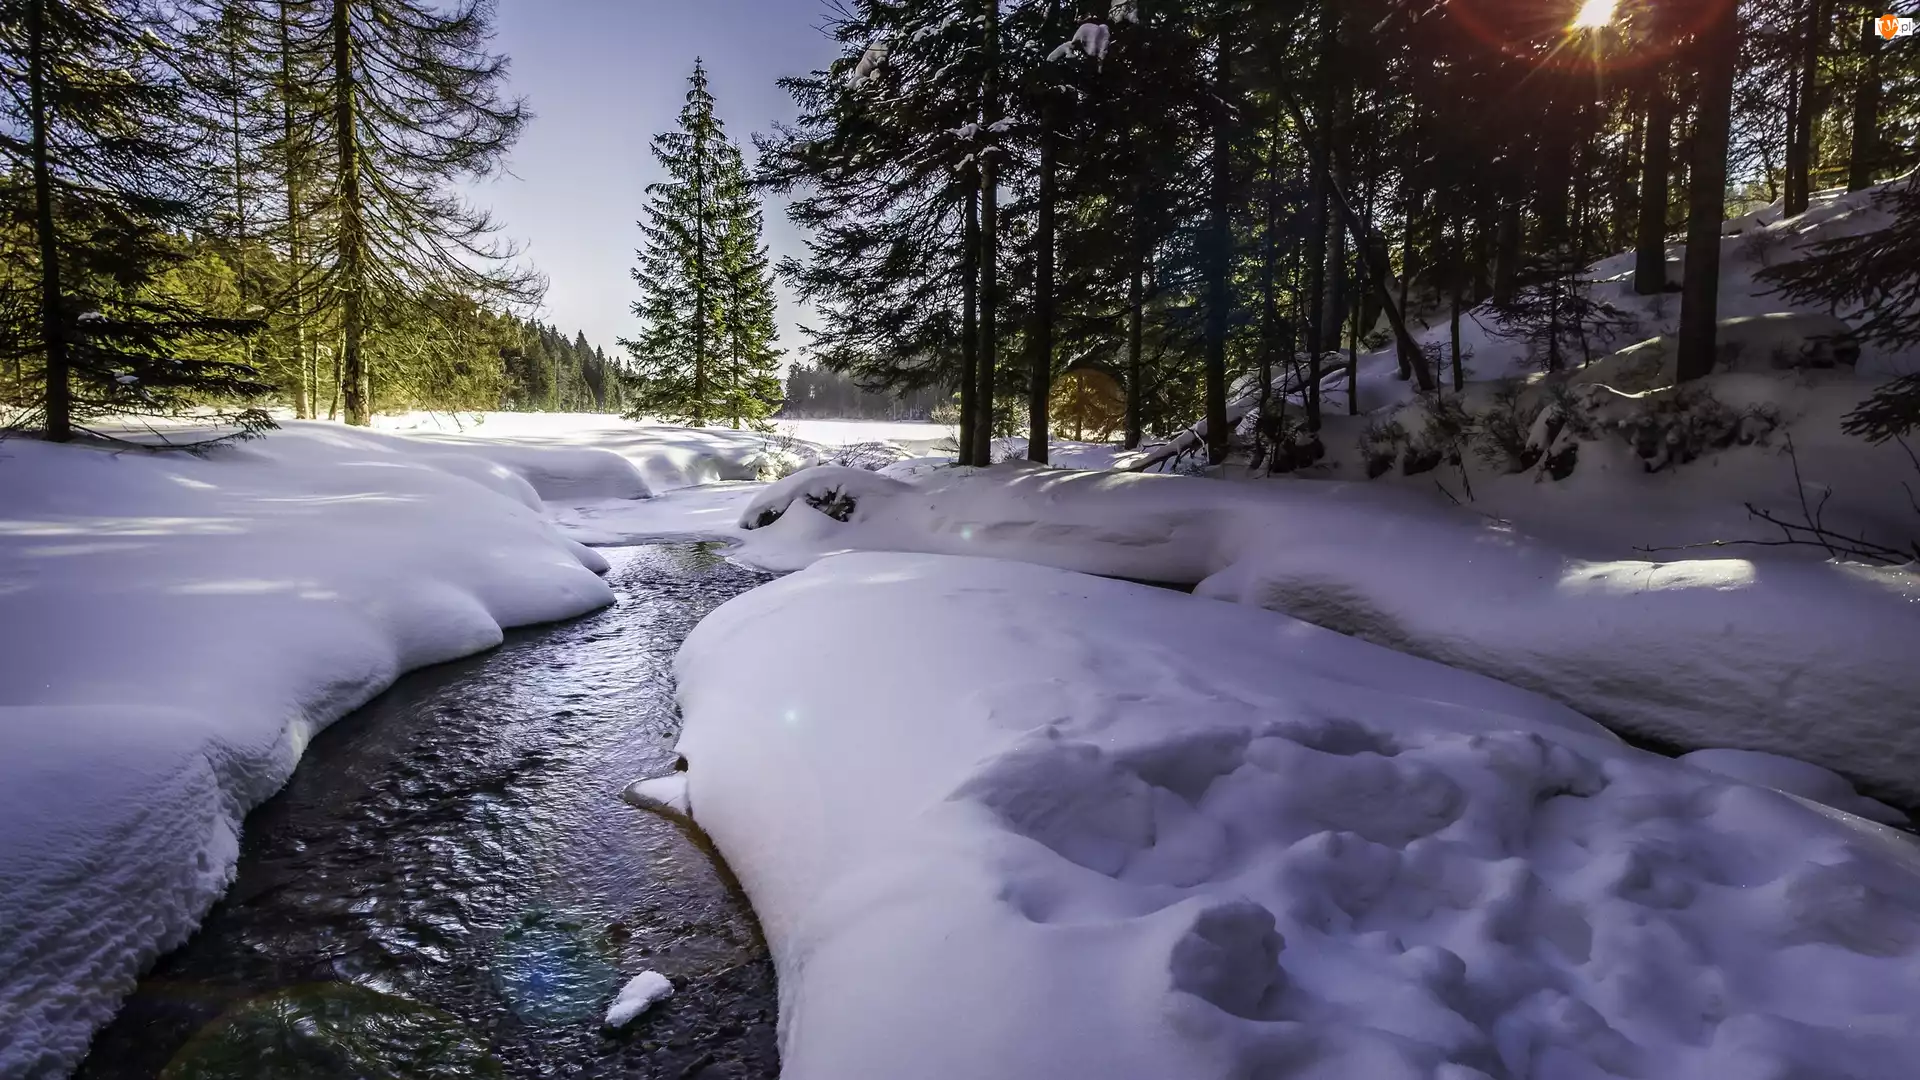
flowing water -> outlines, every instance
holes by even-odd
[[[520,1077],[750,1078],[776,1075],[774,976],[754,920],[723,868],[670,822],[620,801],[629,780],[670,771],[678,726],[670,663],[686,633],[717,604],[767,579],[726,562],[711,545],[676,544],[609,550],[617,605],[571,623],[517,633],[492,653],[415,673],[315,738],[286,789],[247,818],[237,880],[191,941],[161,960],[95,1044],[81,1078],[175,1078]],[[676,994],[618,1032],[601,1026],[607,1004],[627,978],[649,968],[669,976]]]

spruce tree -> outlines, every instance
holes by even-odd
[[[779,409],[783,396],[779,376],[780,351],[773,346],[777,335],[776,310],[768,251],[762,241],[763,216],[738,151],[727,158],[721,184],[722,229],[718,251],[720,273],[723,284],[723,312],[722,369],[725,374],[724,412],[733,428],[766,428],[766,419]]]
[[[448,6],[417,0],[318,0],[281,13],[295,67],[311,72],[325,99],[313,122],[323,155],[310,190],[304,243],[328,252],[324,292],[339,322],[341,394],[348,423],[369,424],[373,408],[369,350],[376,338],[406,335],[422,304],[453,296],[493,306],[537,300],[543,283],[514,264],[517,250],[499,240],[491,216],[465,202],[455,188],[461,181],[488,175],[497,169],[530,116],[523,102],[502,97],[508,61],[490,52],[492,5],[488,0],[464,0]],[[391,341],[380,351],[396,353]]]
[[[24,250],[17,267],[0,278],[0,350],[17,374],[15,394],[38,393],[45,434],[53,441],[71,439],[77,421],[93,414],[162,414],[209,398],[244,399],[269,390],[221,344],[254,328],[246,319],[213,313],[168,283],[169,272],[193,257],[182,234],[207,217],[211,187],[205,161],[198,153],[191,94],[182,74],[193,62],[178,49],[172,26],[131,0],[0,0],[0,65],[19,81],[0,100],[0,228]],[[264,412],[246,409],[229,415],[250,430],[268,425]]]
[[[632,273],[642,295],[631,308],[644,324],[638,338],[621,340],[633,360],[626,387],[627,416],[655,416],[700,427],[715,419],[758,424],[777,407],[780,393],[776,372],[778,355],[772,348],[774,316],[766,253],[760,242],[760,218],[739,147],[729,140],[717,115],[703,64],[696,60],[677,130],[656,135],[651,150],[668,178],[648,186],[650,201],[640,225],[646,244]]]

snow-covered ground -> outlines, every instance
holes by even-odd
[[[766,443],[725,434],[637,428],[583,434],[574,425],[487,441],[460,434],[423,440],[317,423],[289,423],[284,430],[198,458],[11,440],[0,443],[0,618],[9,633],[0,655],[0,997],[0,1077],[62,1075],[149,961],[184,939],[228,882],[245,813],[283,784],[313,734],[411,669],[494,646],[505,628],[575,616],[611,602],[601,557],[552,527],[549,506],[637,496],[678,483],[751,473]]]
[[[1051,470],[1014,463],[983,470],[943,470],[910,482],[857,470],[816,467],[766,487],[741,513],[747,532],[737,557],[773,569],[794,569],[849,549],[994,556],[1131,579],[1196,586],[1199,593],[1281,611],[1367,640],[1526,686],[1627,732],[1688,746],[1766,750],[1824,765],[1920,803],[1920,737],[1910,713],[1920,694],[1920,671],[1910,661],[1911,642],[1920,641],[1920,578],[1904,568],[1715,557],[1654,562],[1548,543],[1466,510],[1436,505],[1389,486],[1329,482],[1229,483],[1183,477]]]
[[[1908,842],[1851,814],[1898,818],[1847,784],[1918,804],[1920,576],[1788,550],[1634,552],[1741,535],[1746,500],[1785,509],[1831,497],[1831,522],[1881,535],[1908,526],[1904,455],[1838,434],[1839,416],[1906,358],[1868,351],[1854,373],[1725,371],[1708,385],[1733,408],[1773,410],[1781,440],[1732,445],[1652,475],[1624,445],[1589,439],[1564,480],[1472,463],[1358,483],[1380,424],[1425,422],[1385,353],[1361,359],[1364,417],[1330,419],[1328,458],[1287,481],[1252,483],[1112,472],[1139,459],[1112,446],[1056,442],[1055,467],[942,468],[950,428],[794,420],[771,435],[551,414],[393,416],[373,432],[309,422],[200,458],[0,442],[0,621],[16,631],[0,662],[0,1077],[63,1071],[149,960],[183,938],[226,884],[243,814],[283,783],[310,735],[415,666],[490,647],[505,627],[571,616],[610,601],[592,545],[686,536],[734,540],[739,559],[798,574],[727,605],[690,639],[681,663],[691,774],[654,797],[691,809],[740,872],[777,952],[787,1077],[885,1077],[1720,1078],[1901,1077],[1920,1046],[1920,873]],[[1726,316],[1778,313],[1751,275],[1798,238],[1866,227],[1878,214],[1863,197],[1825,194],[1799,223],[1760,222],[1728,241]],[[1678,304],[1630,296],[1614,259],[1593,272],[1650,335],[1667,330]],[[1519,346],[1471,330],[1477,379],[1519,375]],[[1709,752],[1678,763],[1627,748],[1594,722]],[[1198,598],[1080,574],[1194,586]]]
[[[1908,1076],[1920,1044],[1920,858],[1910,841],[1868,822],[1627,747],[1561,704],[1251,607],[1017,563],[926,555],[841,555],[728,603],[694,631],[679,659],[689,805],[736,869],[768,933],[779,975],[785,1080],[1184,1078],[1675,1080]]]

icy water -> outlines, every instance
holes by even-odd
[[[237,881],[190,942],[160,961],[104,1032],[78,1075],[85,1078],[329,1080],[458,1076],[750,1079],[776,1075],[774,976],[755,922],[723,869],[671,823],[620,801],[628,781],[671,771],[677,725],[670,662],[688,631],[719,603],[768,579],[728,563],[708,544],[609,549],[616,606],[560,626],[514,633],[498,651],[406,676],[387,693],[316,737],[286,789],[247,818]],[[676,994],[618,1032],[601,1027],[606,1005],[627,978],[649,968],[670,976]]]

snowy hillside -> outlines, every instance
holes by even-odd
[[[1920,518],[1900,481],[1920,487],[1915,463],[1897,442],[1872,445],[1841,430],[1841,420],[1887,378],[1920,370],[1920,358],[1848,339],[1846,316],[1787,304],[1755,276],[1805,246],[1884,225],[1876,197],[1903,178],[1860,192],[1821,191],[1806,214],[1784,221],[1777,204],[1726,222],[1722,253],[1720,371],[1680,394],[1672,391],[1670,336],[1678,326],[1679,295],[1638,296],[1632,289],[1632,253],[1613,256],[1589,267],[1589,299],[1612,308],[1612,322],[1591,335],[1592,364],[1547,377],[1521,340],[1501,335],[1496,314],[1485,305],[1463,313],[1460,333],[1467,392],[1451,392],[1451,327],[1436,303],[1413,311],[1414,336],[1440,366],[1441,395],[1425,402],[1401,379],[1392,347],[1359,357],[1360,413],[1348,415],[1344,366],[1326,376],[1321,459],[1290,472],[1303,479],[1369,479],[1514,522],[1520,528],[1570,544],[1600,545],[1614,552],[1730,540],[1778,539],[1781,530],[1748,514],[1747,504],[1799,524],[1817,510],[1826,528],[1898,551],[1920,541]],[[1124,468],[1162,461],[1199,444],[1190,434],[1156,450],[1118,458]],[[1257,393],[1244,385],[1231,413],[1251,428]],[[1301,397],[1282,376],[1275,385],[1297,423]],[[1670,278],[1678,280],[1680,247],[1670,248]],[[1813,547],[1769,554],[1827,556]]]

